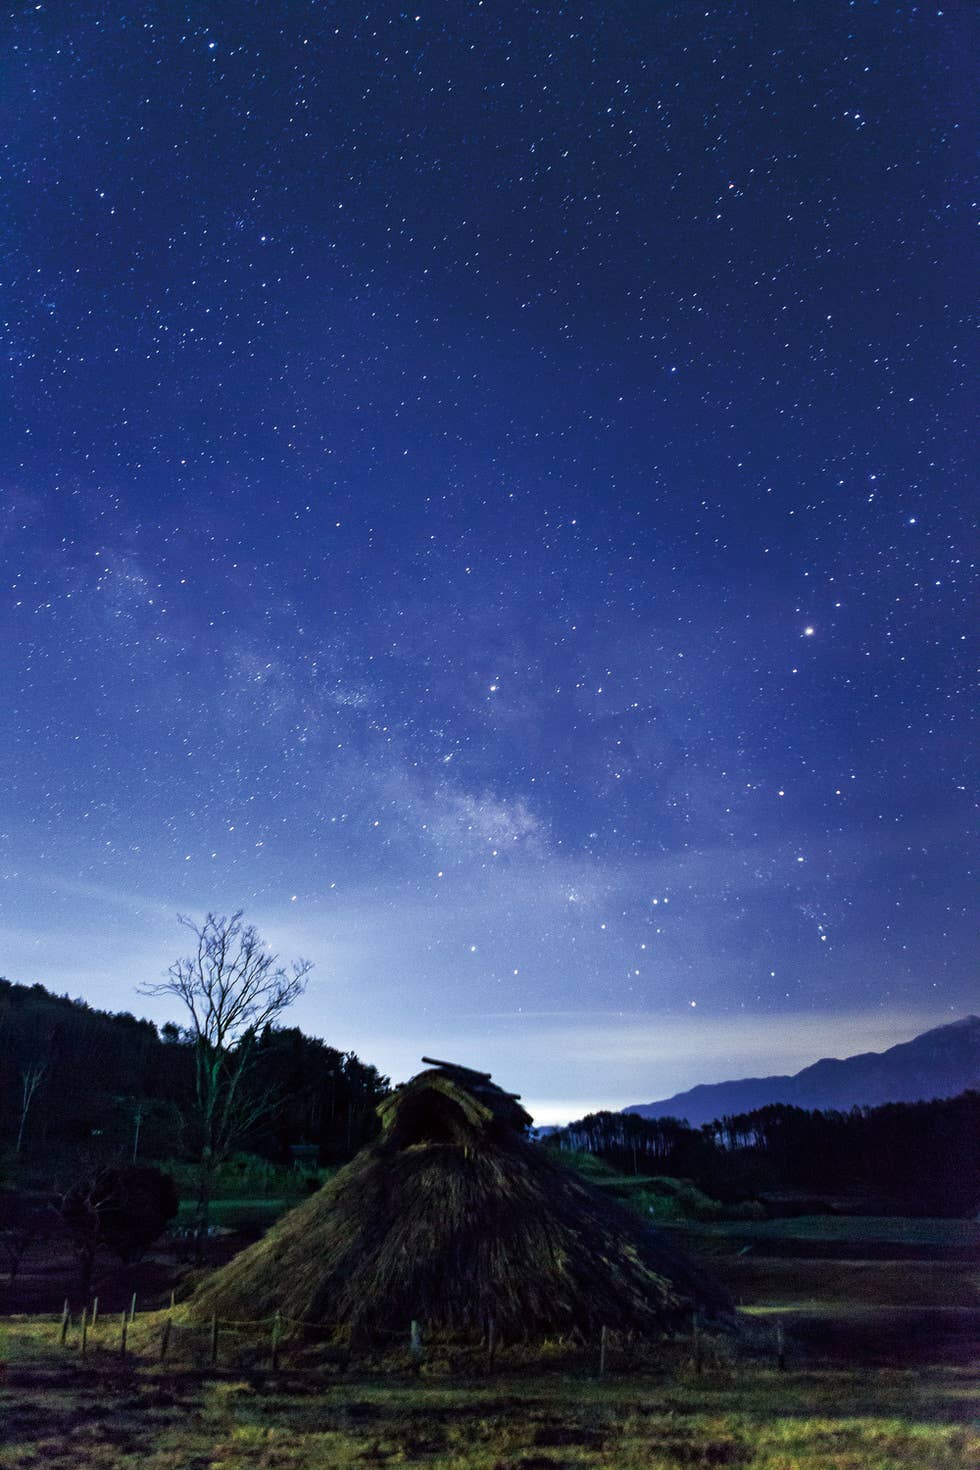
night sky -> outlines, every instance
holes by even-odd
[[[7,3],[0,29],[3,398],[0,473],[2,761],[0,974],[162,1020],[179,1014],[136,993],[186,947],[175,915],[242,909],[287,960],[302,953],[317,966],[292,1021],[403,1079],[425,1052],[491,1070],[545,1121],[667,1095],[680,1087],[885,1046],[978,1007],[973,935],[975,762],[970,653],[970,305],[968,7],[871,3],[509,4],[470,0],[414,8],[342,3]]]

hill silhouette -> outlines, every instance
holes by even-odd
[[[84,1000],[55,995],[39,984],[26,986],[0,978],[0,1149],[24,1159],[40,1159],[54,1176],[56,1156],[73,1159],[82,1151],[97,1162],[134,1161],[137,1139],[140,1159],[193,1157],[194,1049],[188,1035],[172,1022],[159,1028],[148,1020],[92,1008]],[[377,1129],[375,1106],[388,1089],[388,1079],[351,1052],[343,1052],[293,1027],[267,1028],[256,1042],[255,1085],[280,1101],[243,1142],[242,1147],[272,1161],[290,1162],[290,1144],[306,1143],[326,1164],[346,1161]]]
[[[811,1110],[847,1110],[854,1106],[874,1106],[885,1103],[922,1101],[950,1097],[980,1084],[980,1017],[970,1014],[953,1023],[934,1028],[882,1052],[867,1052],[843,1059],[824,1058],[794,1074],[742,1079],[701,1085],[659,1101],[628,1106],[621,1111],[651,1119],[670,1117],[685,1119],[694,1127],[733,1114],[743,1114],[776,1102]]]

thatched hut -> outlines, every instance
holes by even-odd
[[[689,1319],[692,1307],[724,1315],[731,1305],[722,1290],[627,1208],[601,1194],[526,1137],[531,1120],[515,1095],[506,1093],[485,1074],[437,1061],[381,1102],[382,1138],[362,1151],[315,1195],[284,1217],[265,1237],[207,1280],[190,1300],[192,1314],[260,1318],[279,1312],[289,1319],[366,1333],[405,1329],[413,1318],[435,1331],[483,1331],[490,1318],[508,1336],[614,1329],[660,1332]]]

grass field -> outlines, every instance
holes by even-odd
[[[980,1287],[976,1227],[964,1222],[842,1220],[817,1216],[831,1248],[848,1246],[847,1258],[784,1255],[792,1238],[814,1245],[813,1222],[796,1220],[696,1227],[684,1235],[688,1246],[701,1244],[742,1305],[740,1341],[706,1340],[703,1373],[695,1374],[689,1340],[641,1350],[613,1343],[604,1377],[599,1378],[597,1346],[505,1347],[491,1376],[478,1353],[430,1346],[420,1375],[413,1375],[402,1343],[385,1360],[360,1358],[349,1365],[314,1345],[289,1348],[273,1374],[266,1347],[231,1331],[222,1339],[218,1370],[206,1371],[207,1342],[198,1335],[198,1357],[158,1364],[163,1315],[141,1315],[131,1330],[128,1358],[119,1358],[119,1317],[102,1318],[83,1361],[76,1327],[62,1349],[56,1322],[31,1316],[0,1320],[0,1470],[351,1470],[355,1467],[408,1465],[446,1470],[676,1470],[686,1467],[735,1466],[753,1470],[975,1470],[980,1463]],[[783,1326],[786,1371],[777,1371],[775,1351],[777,1323]],[[903,1258],[901,1253],[937,1251],[948,1260]],[[893,1256],[861,1255],[868,1245]]]
[[[980,1456],[980,1436],[968,1421],[978,1413],[977,1376],[966,1370],[940,1366],[918,1371],[799,1368],[782,1374],[761,1364],[714,1364],[697,1378],[681,1358],[657,1371],[611,1372],[600,1381],[587,1358],[500,1371],[491,1378],[451,1375],[443,1362],[414,1380],[403,1367],[376,1374],[179,1372],[94,1353],[83,1363],[58,1349],[56,1327],[11,1323],[7,1327],[10,1362],[3,1394],[2,1470],[89,1470],[273,1470],[351,1470],[354,1466],[415,1465],[437,1470],[667,1470],[696,1466],[743,1466],[753,1470],[974,1470]]]
[[[240,1231],[245,1230],[255,1231],[268,1229],[281,1215],[301,1202],[306,1195],[295,1195],[289,1196],[219,1199],[211,1202],[209,1217],[211,1225],[219,1229]],[[181,1202],[176,1223],[180,1226],[189,1226],[193,1224],[197,1207],[193,1201],[186,1200]]]
[[[917,1218],[882,1216],[810,1215],[790,1218],[756,1221],[734,1220],[692,1224],[679,1228],[702,1242],[713,1240],[764,1243],[770,1247],[778,1241],[792,1242],[813,1241],[824,1245],[839,1244],[858,1250],[871,1246],[940,1249],[952,1256],[961,1254],[980,1261],[980,1222],[961,1219]]]

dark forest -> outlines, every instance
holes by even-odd
[[[833,1113],[775,1104],[695,1128],[674,1118],[650,1120],[631,1114],[597,1112],[551,1135],[548,1147],[594,1154],[626,1173],[689,1179],[709,1196],[729,1204],[762,1198],[772,1213],[792,1213],[794,1201],[917,1215],[966,1216],[980,1208],[980,1092],[968,1091],[954,1098]],[[107,1164],[181,1161],[197,1157],[193,1106],[193,1044],[180,1028],[93,1009],[84,1002],[0,979],[0,1142],[8,1169],[66,1189],[83,1169]],[[293,1027],[267,1028],[258,1039],[249,1085],[270,1102],[241,1149],[275,1165],[289,1164],[299,1150],[311,1166],[338,1164],[351,1158],[377,1131],[376,1106],[389,1089],[388,1079],[352,1052],[343,1052]]]
[[[196,1157],[192,1100],[194,1055],[193,1043],[177,1025],[157,1026],[126,1013],[114,1014],[93,1009],[83,1001],[55,996],[39,985],[28,987],[0,979],[0,1147],[11,1162],[66,1188],[81,1168],[116,1162],[177,1161]],[[270,1103],[241,1148],[279,1165],[292,1162],[291,1148],[304,1144],[313,1164],[330,1165],[349,1159],[376,1130],[375,1106],[388,1089],[388,1080],[351,1052],[343,1052],[294,1028],[267,1029],[257,1039],[249,1084]]]
[[[549,1147],[594,1154],[625,1172],[688,1178],[712,1198],[732,1203],[763,1197],[773,1214],[789,1214],[823,1200],[824,1207],[923,1216],[969,1216],[980,1208],[980,1092],[971,1090],[949,1099],[822,1112],[778,1104],[719,1119],[696,1130],[675,1117],[650,1120],[631,1114],[595,1112],[549,1137]]]

